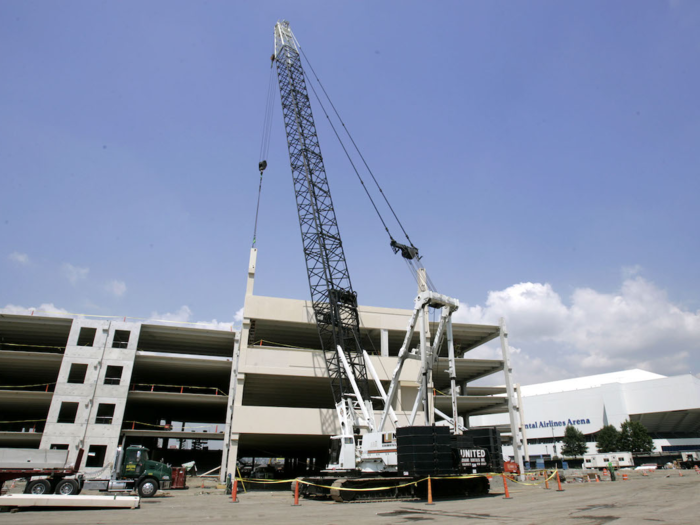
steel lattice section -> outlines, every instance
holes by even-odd
[[[367,374],[360,344],[359,318],[356,299],[351,284],[314,121],[300,57],[296,49],[286,44],[279,49],[276,57],[278,78],[301,234],[314,313],[336,404],[353,390],[335,349],[338,345],[343,349],[364,399],[369,400]]]

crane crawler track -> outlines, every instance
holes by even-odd
[[[387,501],[409,501],[427,498],[427,483],[420,477],[403,476],[389,477],[347,477],[343,478],[329,477],[310,477],[298,478],[303,482],[300,486],[300,495],[307,498],[331,499],[336,502],[343,503],[352,503]],[[433,496],[437,498],[444,497],[475,497],[487,495],[490,489],[490,482],[486,476],[479,476],[471,478],[431,478]]]

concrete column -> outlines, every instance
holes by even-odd
[[[380,334],[381,350],[380,352],[382,357],[389,357],[389,333],[387,329],[381,329]]]
[[[255,276],[255,272],[257,257],[257,248],[251,248],[247,280],[246,291],[246,295],[253,295],[254,282]]]
[[[239,434],[235,432],[235,407],[241,406],[245,378],[245,374],[239,374],[240,358],[241,351],[247,352],[251,322],[246,315],[244,302],[243,319],[241,329],[236,335],[235,339],[230,382],[226,424],[222,457],[222,463],[220,471],[220,481],[225,481],[228,473],[235,475]],[[257,249],[251,247],[246,287],[246,298],[253,295],[257,256]],[[245,355],[243,361],[245,362]]]
[[[519,426],[522,436],[523,448],[525,461],[530,462],[529,450],[528,448],[527,433],[524,421],[525,421],[523,404],[522,400],[520,384],[516,384],[515,389],[517,393],[517,397],[519,421]]]
[[[233,479],[237,474],[237,461],[239,438],[239,433],[232,433],[226,443],[224,444],[228,446],[228,455],[227,474],[230,473]],[[226,478],[225,474],[223,477],[224,481]]]
[[[229,391],[227,409],[226,424],[224,430],[224,444],[222,452],[222,461],[220,471],[220,481],[224,482],[228,472],[229,458],[231,451],[230,445],[232,424],[236,395],[238,388],[238,375],[240,356],[240,344],[241,332],[236,332],[234,339],[234,344],[232,360],[232,369],[230,379]],[[235,465],[235,456],[234,458],[234,467]]]
[[[514,391],[511,376],[512,372],[512,368],[510,364],[508,339],[508,334],[504,318],[500,318],[500,340],[504,365],[504,375],[507,393],[508,407],[509,416],[513,445],[515,459],[519,466],[521,474],[524,470],[524,466],[522,454],[522,443],[519,432],[519,426],[516,420],[516,413],[517,407],[514,400]],[[524,475],[520,474],[521,481],[524,480]]]

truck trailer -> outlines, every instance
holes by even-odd
[[[584,458],[583,467],[586,468],[603,470],[603,468],[608,468],[611,463],[614,468],[634,467],[633,453],[629,452],[611,452],[606,453],[584,454]]]
[[[28,480],[25,489],[25,493],[38,495],[52,493],[70,495],[80,493],[84,479],[78,471],[84,452],[81,448],[74,464],[67,464],[68,450],[16,449],[0,449],[0,491],[6,481],[25,478]]]

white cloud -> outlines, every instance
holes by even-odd
[[[170,313],[160,314],[157,312],[152,312],[151,316],[151,320],[158,320],[174,322],[180,323],[184,323],[188,322],[191,317],[192,313],[191,309],[187,306],[183,305],[179,310],[174,313]]]
[[[87,278],[89,272],[89,268],[83,268],[72,265],[68,263],[64,263],[62,266],[62,270],[64,274],[70,282],[74,285],[79,281]]]
[[[152,321],[159,321],[176,324],[180,324],[189,326],[222,330],[232,330],[232,322],[220,322],[215,319],[208,321],[191,321],[193,312],[187,305],[182,305],[180,309],[173,313],[169,313],[161,314],[157,312],[152,312],[150,319]]]
[[[638,275],[639,266],[623,271],[627,276],[616,293],[604,293],[588,288],[580,288],[572,292],[568,306],[548,283],[519,283],[503,290],[489,292],[485,305],[463,306],[455,315],[455,320],[461,322],[497,324],[500,317],[505,317],[508,325],[510,342],[522,349],[512,355],[514,373],[524,383],[636,368],[641,368],[663,374],[679,374],[700,368],[700,358],[697,351],[700,346],[700,313],[685,310],[670,301],[665,291]]]
[[[28,266],[31,262],[28,255],[24,253],[17,252],[13,252],[8,255],[8,259],[14,263],[23,266]]]
[[[516,322],[519,337],[532,338],[553,337],[561,330],[568,313],[567,308],[562,302],[560,297],[549,284],[531,283],[520,283],[500,291],[489,292],[485,306],[460,307],[454,318],[460,322],[498,325],[500,317],[505,317],[509,325]]]
[[[69,315],[68,311],[64,309],[56,307],[53,303],[43,303],[38,307],[24,307],[16,305],[7,304],[4,308],[0,309],[0,313],[9,314],[31,315],[48,316],[59,315],[57,316]]]
[[[244,307],[241,307],[234,315],[234,323],[238,325],[242,324],[243,319]]]
[[[622,266],[622,273],[623,279],[629,279],[635,276],[639,275],[642,270],[642,266],[638,265],[626,266]]]
[[[125,282],[121,281],[113,280],[108,282],[104,286],[107,291],[116,296],[119,297],[123,296],[127,288]]]

